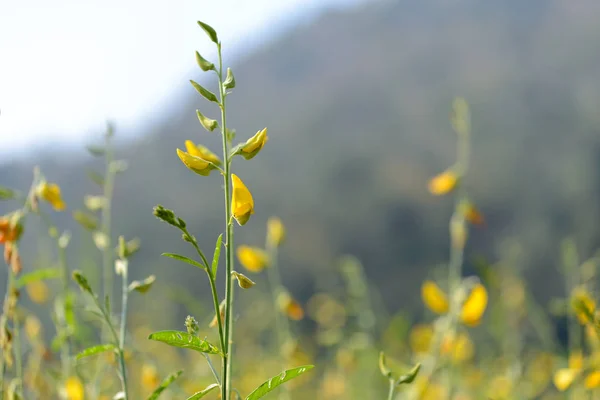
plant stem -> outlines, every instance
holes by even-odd
[[[221,115],[221,130],[223,145],[224,173],[223,177],[224,181],[225,214],[226,226],[226,239],[225,243],[226,251],[226,278],[225,299],[226,303],[225,308],[225,330],[224,335],[226,343],[226,351],[224,351],[222,374],[222,399],[231,399],[231,393],[232,342],[233,332],[233,280],[231,276],[233,269],[233,260],[234,232],[231,214],[231,190],[230,186],[231,178],[231,161],[229,155],[230,140],[229,139],[226,124],[226,94],[223,87],[223,68],[221,44],[217,43],[218,52],[219,66],[218,74]]]
[[[13,321],[14,343],[15,363],[16,373],[16,377],[18,381],[18,389],[16,393],[23,399],[23,376],[22,353],[22,349],[20,335],[20,325],[17,314],[16,308],[13,313]]]
[[[103,263],[103,292],[104,296],[112,296],[113,282],[113,251],[111,243],[111,206],[114,187],[114,177],[115,173],[112,167],[113,157],[112,151],[110,145],[110,139],[112,135],[111,127],[106,135],[105,161],[106,165],[105,179],[103,188],[104,204],[102,211],[102,225],[101,230],[107,243],[102,253]]]
[[[59,259],[61,275],[62,290],[63,314],[59,324],[63,325],[59,328],[62,330],[61,335],[66,335],[66,339],[61,347],[61,354],[62,374],[64,380],[68,378],[70,371],[70,338],[71,332],[69,332],[69,325],[67,320],[67,316],[69,313],[69,286],[68,267],[66,261],[66,253],[64,248],[59,245],[58,247],[59,255]]]
[[[5,358],[3,354],[0,358],[0,400],[4,398],[4,386],[6,369]],[[8,317],[4,311],[0,317],[0,337],[5,337],[5,333],[7,329]],[[12,279],[11,276],[12,275],[9,271],[9,275],[7,278],[7,284],[5,296],[3,304],[4,305],[3,309],[6,309],[9,299],[9,295],[11,288]]]
[[[128,297],[129,290],[128,289],[128,265],[121,271],[122,275],[122,296],[121,319],[119,341],[119,353],[121,374],[122,378],[123,390],[125,396],[125,400],[129,399],[128,398],[128,390],[126,370],[124,355],[124,348],[126,332],[127,313]]]
[[[393,400],[394,391],[396,382],[392,379],[390,379],[389,382],[389,390],[387,398],[387,400]]]

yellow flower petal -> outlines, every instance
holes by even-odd
[[[558,370],[554,375],[553,380],[554,384],[559,391],[564,391],[568,389],[578,375],[578,372],[579,371],[567,368],[563,368]]]
[[[579,370],[583,369],[584,359],[583,354],[581,350],[574,350],[569,356],[568,361],[568,365],[569,369],[575,370]]]
[[[438,314],[444,314],[448,312],[449,306],[448,300],[446,294],[432,281],[425,281],[422,287],[421,291],[422,299],[425,305],[432,311]]]
[[[158,386],[160,382],[160,378],[156,369],[153,365],[145,364],[142,367],[141,376],[141,380],[142,386],[148,390],[154,390]]]
[[[48,299],[49,295],[49,290],[47,285],[43,281],[39,280],[40,281],[34,281],[26,285],[26,290],[30,298],[33,302],[37,304],[41,304],[45,303]]]
[[[177,154],[182,162],[186,167],[194,172],[204,176],[208,176],[213,169],[216,167],[208,161],[196,156],[190,154],[179,149],[177,149]]]
[[[66,205],[63,200],[61,196],[61,189],[57,184],[53,183],[42,182],[38,187],[36,191],[39,197],[50,203],[53,208],[57,211],[61,211],[65,209]]]
[[[448,169],[430,180],[428,187],[431,194],[436,195],[443,195],[449,193],[454,190],[458,183],[458,177],[454,171],[450,169]]]
[[[582,287],[578,287],[573,290],[571,299],[571,303],[579,322],[583,325],[593,322],[594,316],[596,309],[596,305],[593,299],[586,290]]]
[[[461,319],[464,324],[471,327],[479,324],[487,306],[488,298],[487,292],[484,286],[478,283],[472,290],[464,304],[461,311]]]
[[[76,376],[71,376],[66,380],[65,385],[66,396],[68,400],[83,400],[85,397],[85,389],[83,384]]]
[[[185,145],[187,152],[191,155],[202,159],[210,162],[216,165],[221,165],[221,161],[219,157],[207,148],[201,144],[196,145],[190,140],[186,140]]]
[[[270,217],[267,223],[267,238],[268,242],[276,246],[278,246],[282,243],[285,238],[285,228],[281,220],[277,217]]]
[[[267,128],[262,129],[264,130],[259,131],[251,138],[247,141],[241,149],[241,153],[244,158],[249,159],[253,158],[264,146],[268,140],[267,132]]]
[[[409,337],[409,341],[411,349],[415,354],[420,354],[428,352],[434,335],[434,331],[431,325],[421,324],[417,324],[411,329]]]
[[[269,258],[267,253],[263,250],[259,248],[243,245],[237,247],[237,256],[239,261],[241,265],[249,271],[257,273],[262,271],[269,263]]]
[[[233,189],[231,205],[231,213],[238,223],[240,225],[244,225],[249,219],[252,214],[254,214],[254,203],[252,195],[248,189],[237,175],[231,174]]]
[[[594,389],[600,387],[600,371],[598,370],[591,372],[585,379],[584,384],[587,389]]]

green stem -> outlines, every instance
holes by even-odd
[[[113,156],[110,146],[111,131],[106,134],[106,150],[105,158],[106,168],[104,185],[103,190],[104,202],[104,206],[102,210],[102,223],[101,230],[106,240],[106,245],[102,252],[103,262],[103,290],[104,296],[112,296],[113,282],[113,253],[111,235],[111,210],[114,185],[114,177],[115,173],[112,166]]]
[[[18,381],[18,385],[17,394],[23,399],[23,374],[22,353],[22,349],[20,335],[20,325],[17,314],[17,310],[15,308],[13,315],[14,346],[15,360],[16,376]]]
[[[119,341],[119,349],[120,365],[124,395],[126,400],[128,399],[128,390],[126,369],[124,353],[124,349],[126,333],[127,312],[128,300],[128,265],[122,270],[122,296],[121,319]]]
[[[394,391],[396,382],[392,379],[390,379],[389,382],[389,390],[387,398],[387,400],[393,400]]]
[[[63,315],[60,321],[61,327],[61,335],[66,335],[65,341],[61,347],[61,355],[62,373],[63,379],[67,379],[70,372],[70,335],[67,317],[69,313],[69,308],[68,304],[69,298],[69,283],[68,268],[66,260],[66,253],[64,247],[58,246],[62,288]]]
[[[231,179],[231,161],[229,155],[229,151],[230,141],[228,135],[226,123],[226,96],[223,86],[223,68],[221,43],[217,44],[218,52],[219,66],[218,75],[221,113],[221,130],[223,146],[224,172],[223,178],[224,182],[225,215],[226,229],[226,240],[225,244],[226,250],[226,278],[225,299],[226,303],[225,308],[225,330],[224,335],[226,343],[226,350],[223,357],[222,380],[222,399],[231,399],[231,378],[232,356],[233,318],[233,279],[231,275],[233,268],[233,260],[234,232],[231,214],[231,189],[230,185]]]
[[[4,387],[6,368],[5,359],[4,355],[0,355],[0,400],[4,399]],[[7,329],[8,317],[4,311],[0,317],[0,337],[4,337],[6,331]],[[11,288],[12,275],[11,273],[7,279],[7,284],[5,296],[3,304],[5,305],[8,304],[9,299],[9,295]]]

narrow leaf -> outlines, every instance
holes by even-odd
[[[207,24],[200,21],[197,21],[198,25],[204,30],[211,40],[212,41],[216,44],[218,44],[218,39],[216,31],[210,26]]]
[[[212,102],[218,103],[218,100],[215,94],[210,91],[206,89],[196,82],[192,80],[189,81],[192,85],[203,97]]]
[[[113,350],[117,347],[113,344],[102,344],[104,345],[99,345],[91,347],[88,348],[84,350],[76,355],[76,359],[79,360],[83,358],[99,354],[110,350]]]
[[[227,68],[227,73],[225,81],[223,82],[223,86],[225,90],[231,89],[235,88],[236,82],[235,83],[235,78],[230,68]]]
[[[141,293],[146,293],[151,287],[154,283],[156,279],[155,275],[150,275],[150,276],[142,281],[135,281],[131,282],[128,288],[130,292],[135,290]]]
[[[218,127],[218,122],[205,116],[198,110],[196,110],[197,112],[197,116],[201,124],[207,131],[211,132]]]
[[[148,338],[151,340],[159,341],[175,347],[185,348],[208,354],[221,354],[218,348],[210,343],[186,332],[169,330],[171,331],[161,331],[150,334]]]
[[[396,383],[397,385],[404,384],[408,384],[412,383],[418,374],[420,370],[421,366],[421,364],[417,364],[413,369],[406,374],[400,376]]]
[[[201,56],[197,50],[196,52],[196,60],[198,65],[202,70],[206,72],[215,69],[214,64],[208,61]]]
[[[215,383],[213,383],[205,388],[204,390],[197,392],[191,396],[186,399],[188,400],[196,400],[200,399],[216,388],[220,386],[219,385]]]
[[[17,288],[21,288],[25,286],[30,283],[42,280],[53,279],[60,277],[60,270],[55,268],[44,268],[46,269],[41,269],[28,273],[24,274],[17,280],[16,285]]]
[[[97,229],[98,225],[98,221],[96,217],[92,214],[81,210],[75,210],[73,213],[73,218],[84,228],[91,231]]]
[[[104,186],[104,177],[100,174],[92,170],[89,170],[88,169],[87,174],[91,181],[95,183],[100,186]]]
[[[207,267],[200,263],[194,260],[184,256],[178,254],[172,253],[163,253],[160,255],[167,257],[175,259],[189,264],[198,267],[202,269],[206,269]]]
[[[312,365],[306,365],[299,367],[283,371],[282,373],[270,379],[262,384],[256,389],[246,397],[246,400],[255,400],[259,399],[263,397],[267,394],[272,391],[277,387],[286,382],[297,377],[315,367]]]
[[[212,262],[212,277],[216,279],[221,249],[222,241],[223,234],[220,234],[217,240]]]
[[[166,390],[168,386],[176,380],[183,372],[182,370],[172,373],[165,378],[161,383],[148,398],[148,400],[156,400],[164,390]]]
[[[99,157],[104,155],[106,150],[103,147],[99,146],[89,145],[91,146],[87,146],[86,148],[91,155],[94,156]]]
[[[12,190],[8,188],[1,186],[0,187],[0,200],[10,200],[15,198],[16,196],[15,192]]]

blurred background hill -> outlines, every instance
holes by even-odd
[[[419,282],[448,258],[448,221],[452,208],[451,198],[433,198],[427,191],[427,181],[454,161],[455,137],[448,120],[452,98],[458,94],[470,101],[473,118],[473,159],[466,186],[486,218],[486,227],[474,229],[467,251],[467,273],[472,273],[476,256],[496,263],[510,250],[516,267],[524,273],[541,302],[561,293],[563,285],[556,278],[561,239],[573,235],[582,255],[593,256],[600,243],[600,57],[597,45],[600,41],[600,3],[593,1],[568,2],[555,0],[484,2],[476,0],[377,1],[324,13],[315,18],[298,22],[295,28],[234,62],[237,87],[229,98],[231,123],[242,141],[267,125],[270,141],[255,163],[238,159],[234,166],[254,194],[257,212],[249,224],[236,232],[236,242],[262,246],[267,217],[279,215],[289,229],[288,241],[282,251],[283,279],[300,299],[336,280],[336,258],[344,253],[357,256],[364,264],[367,276],[390,312],[419,306]],[[219,211],[222,206],[219,175],[199,179],[184,168],[174,152],[188,138],[219,151],[219,137],[203,130],[195,117],[196,108],[215,119],[219,111],[188,87],[170,110],[148,109],[153,122],[125,140],[118,140],[118,157],[128,161],[130,169],[116,180],[114,233],[141,237],[142,249],[132,265],[134,279],[154,272],[159,278],[158,288],[184,286],[195,292],[208,290],[195,288],[197,271],[160,258],[160,252],[187,252],[187,247],[173,231],[152,216],[152,206],[162,204],[184,218],[206,249],[211,249],[223,225]],[[102,170],[99,162],[74,149],[46,151],[40,146],[35,154],[0,164],[0,185],[26,190],[34,163],[40,165],[46,176],[63,187],[70,211],[83,207],[82,195],[100,192],[86,177],[85,169]],[[69,228],[83,246],[70,265],[94,265],[96,253],[90,240],[67,214],[58,216],[60,227]],[[192,78],[211,86],[199,70],[172,83],[175,87]],[[13,208],[2,204],[2,212]]]

